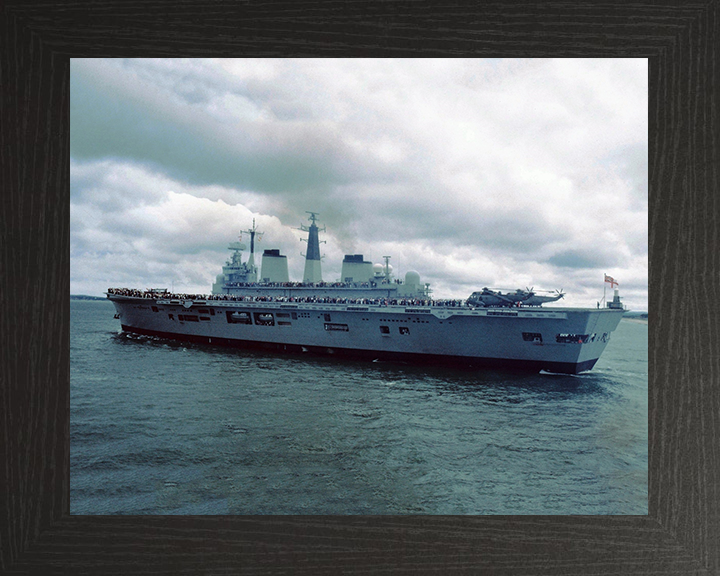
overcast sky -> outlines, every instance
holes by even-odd
[[[483,287],[565,290],[564,306],[593,306],[603,296],[604,272],[618,280],[625,304],[634,310],[647,310],[648,254],[647,152],[648,148],[648,77],[646,59],[292,60],[73,59],[71,63],[71,293],[101,295],[109,287],[172,287],[176,292],[207,293],[228,256],[227,245],[255,221],[264,235],[255,252],[278,247],[288,257],[291,280],[302,280],[304,235],[296,229],[312,210],[320,214],[324,280],[339,280],[343,254],[359,253],[375,263],[388,254],[398,277],[413,269],[434,289],[434,296],[463,298]]]

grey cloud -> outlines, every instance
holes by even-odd
[[[175,87],[175,91],[187,102],[191,104],[204,104],[210,101],[212,94],[204,87],[193,82],[184,80],[184,81],[178,83]]]
[[[212,98],[220,96],[232,91],[234,83],[227,75],[222,74],[214,67],[202,60],[185,60],[180,62],[175,59],[168,60],[158,59],[124,59],[114,63],[129,77],[136,76],[150,83],[161,86],[177,95],[183,100],[191,104],[208,103]]]
[[[78,204],[89,204],[106,212],[115,212],[138,207],[155,205],[165,197],[167,190],[166,186],[159,185],[154,188],[148,185],[144,185],[143,179],[148,180],[147,174],[142,174],[131,165],[120,165],[110,162],[101,162],[79,163],[71,160],[71,177],[70,181],[71,202]],[[163,181],[169,183],[165,178],[156,177],[150,181],[157,184]]]
[[[186,197],[164,226],[141,215],[165,200],[168,189],[214,203],[221,199],[234,209],[241,204],[255,215],[274,215],[288,228],[305,222],[306,210],[318,211],[334,247],[325,246],[339,272],[337,253],[365,253],[377,261],[384,246],[392,245],[403,270],[406,247],[408,264],[440,282],[442,273],[453,275],[452,283],[475,284],[486,270],[459,270],[469,260],[496,262],[511,273],[524,274],[523,265],[547,268],[551,277],[580,278],[590,269],[619,261],[586,247],[599,229],[580,205],[584,194],[597,199],[598,181],[588,176],[587,166],[600,167],[621,184],[615,198],[625,208],[628,186],[634,190],[631,213],[608,214],[603,225],[609,233],[609,248],[626,259],[646,245],[647,229],[634,224],[647,209],[647,146],[630,146],[616,154],[606,154],[616,142],[632,141],[615,133],[601,146],[588,134],[593,117],[525,114],[528,100],[523,92],[523,66],[509,90],[505,80],[516,77],[514,69],[501,64],[502,73],[474,84],[472,90],[452,85],[452,74],[433,75],[423,62],[366,64],[359,74],[353,67],[323,69],[294,62],[273,64],[260,73],[234,75],[210,62],[143,61],[128,61],[121,76],[131,90],[112,90],[96,85],[91,66],[71,77],[72,155],[73,256],[115,243],[120,254],[144,241],[143,254],[157,262],[187,266],[203,249],[211,251],[215,274],[224,260],[223,247],[237,233],[233,219],[225,217],[223,226],[182,224],[185,210],[196,210]],[[495,105],[495,96],[483,88],[489,83],[509,95],[512,121]],[[304,245],[288,240],[281,248],[296,261]],[[439,90],[432,78],[448,78],[448,89]],[[541,81],[545,63],[531,63]],[[560,194],[554,184],[570,181]],[[233,212],[234,219],[242,220],[247,212]],[[557,88],[572,91],[572,81]],[[447,262],[437,262],[438,254],[447,255]],[[250,221],[237,223],[238,229],[250,226]],[[580,106],[577,115],[592,113]],[[574,225],[555,226],[564,220]]]
[[[457,247],[467,246],[493,253],[512,253],[523,257],[536,255],[548,244],[569,239],[569,232],[554,227],[549,223],[542,220],[532,211],[526,210],[489,211],[483,212],[469,206],[464,211],[462,200],[445,193],[439,193],[431,199],[420,201],[409,198],[405,199],[391,198],[379,201],[376,205],[373,216],[367,224],[373,230],[373,234],[388,241],[407,241],[448,242]]]
[[[609,256],[599,251],[581,250],[568,250],[556,254],[549,258],[548,262],[555,266],[566,268],[592,269],[606,267],[616,264],[617,258]]]
[[[614,168],[622,179],[630,183],[633,202],[631,209],[639,211],[646,211],[648,200],[648,148],[647,143],[638,143],[621,148],[605,158],[601,162]]]
[[[73,77],[71,85],[71,154],[77,161],[99,158],[129,160],[162,171],[171,177],[197,185],[218,184],[270,193],[291,194],[302,192],[311,195],[325,196],[332,187],[348,183],[352,179],[371,173],[375,179],[384,173],[392,179],[388,170],[374,164],[369,157],[347,149],[337,131],[330,125],[312,125],[300,123],[276,124],[244,122],[238,123],[234,131],[225,130],[225,134],[215,133],[207,127],[181,126],[129,101],[98,92],[82,75]]]

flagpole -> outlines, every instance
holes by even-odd
[[[608,275],[604,274],[604,281],[603,286],[604,286],[602,303],[604,308],[605,305],[606,293],[606,283],[607,283],[605,279],[607,276]]]

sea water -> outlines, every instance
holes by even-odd
[[[469,514],[647,514],[648,508],[648,325],[623,319],[593,371],[577,375],[531,374],[426,367],[390,362],[354,361],[304,355],[283,355],[183,343],[122,333],[111,302],[71,300],[71,514],[100,514]]]

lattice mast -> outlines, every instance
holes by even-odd
[[[251,270],[256,271],[256,268],[254,262],[254,253],[255,237],[257,233],[258,238],[257,238],[259,242],[262,238],[262,232],[257,232],[256,223],[253,217],[253,225],[251,229],[245,230],[241,232],[241,239],[244,232],[250,235],[250,252],[247,264],[251,269]]]

